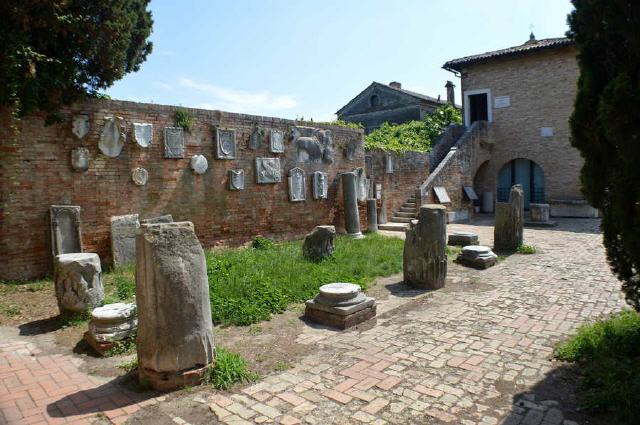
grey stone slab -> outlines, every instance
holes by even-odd
[[[111,236],[111,246],[113,265],[116,267],[122,267],[134,263],[136,259],[136,238],[137,230],[140,226],[138,214],[129,214],[131,215],[112,216],[110,220]]]
[[[281,177],[280,158],[255,158],[256,175],[257,183],[260,184],[264,184],[277,183],[281,182]]]
[[[140,219],[140,224],[149,224],[166,223],[170,223],[174,221],[172,215],[170,214],[165,214],[167,215],[163,215],[145,219],[141,220]]]
[[[153,125],[149,123],[139,123],[133,122],[133,132],[134,140],[139,147],[143,148],[147,148],[151,146],[153,138]]]
[[[245,186],[245,174],[243,169],[231,169],[233,170],[228,170],[228,174],[229,188],[231,190],[244,190]]]
[[[446,190],[446,188],[439,186],[437,186],[433,188],[435,194],[439,202],[443,204],[447,203],[451,203],[451,200]]]
[[[285,137],[283,130],[271,129],[270,132],[270,149],[269,149],[271,153],[283,153],[285,149],[285,145],[284,141]]]
[[[90,152],[87,148],[83,147],[79,147],[71,150],[71,162],[72,168],[76,171],[84,172],[84,171],[88,170],[90,161]]]
[[[416,287],[434,289],[442,288],[445,284],[447,269],[446,247],[447,243],[446,226],[446,206],[428,204],[420,207],[417,220],[412,220],[406,233],[403,255],[403,263],[404,283]]]
[[[103,303],[104,299],[104,291],[101,280],[101,267],[99,255],[93,253],[72,253],[56,255],[54,265],[55,293],[61,315],[77,313],[89,311]]]
[[[215,131],[216,137],[216,159],[224,159],[222,160],[235,159],[236,157],[236,133],[235,129],[232,129],[216,127]]]
[[[320,171],[313,172],[313,193],[314,199],[328,199],[328,174],[324,172]]]
[[[175,159],[184,158],[185,154],[184,131],[182,128],[176,127],[165,127],[164,130],[164,138],[165,158]]]
[[[78,139],[82,139],[89,133],[90,127],[89,117],[86,115],[80,114],[82,115],[75,115],[72,120],[72,132]]]
[[[306,200],[306,179],[304,171],[300,168],[296,167],[289,171],[288,176],[289,198],[290,202],[300,202]]]
[[[468,186],[464,186],[463,189],[465,194],[469,200],[474,201],[479,200],[479,198],[475,191],[473,187]]]
[[[338,302],[348,300],[356,297],[361,291],[361,287],[357,284],[341,282],[332,283],[323,285],[319,288],[319,292],[321,296],[334,302]]]
[[[448,236],[448,245],[455,246],[461,246],[478,245],[479,240],[478,235],[473,233],[467,232],[454,232]]]
[[[514,185],[511,189],[509,198],[509,202],[504,203],[500,202],[496,203],[494,234],[494,249],[498,251],[515,251],[523,242],[524,210],[524,192],[521,185]]]
[[[264,130],[258,127],[256,127],[251,134],[249,140],[249,148],[253,150],[256,150],[260,148],[264,134]]]
[[[344,151],[345,155],[345,159],[348,161],[353,161],[355,156],[356,151],[358,146],[358,142],[354,139],[350,139],[347,143]]]
[[[341,307],[336,307],[327,305],[311,300],[306,301],[307,308],[323,311],[329,313],[335,314],[341,316],[346,316],[375,305],[375,299],[370,297],[364,297],[363,301],[357,304]]]
[[[52,250],[53,257],[62,254],[83,252],[81,235],[80,206],[62,205],[52,205],[50,208],[50,223]]]
[[[104,124],[99,143],[99,150],[105,155],[112,158],[118,157],[122,150],[126,139],[125,124],[123,117],[104,117]]]

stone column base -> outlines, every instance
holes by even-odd
[[[147,381],[152,389],[160,391],[168,391],[182,388],[188,386],[195,386],[201,384],[203,377],[209,366],[208,365],[198,368],[175,372],[160,372],[139,367],[138,372],[139,380],[143,382]]]
[[[376,315],[376,305],[374,304],[371,306],[360,310],[348,315],[341,315],[320,310],[307,306],[305,310],[305,317],[314,322],[337,328],[343,330],[354,326],[375,317]]]

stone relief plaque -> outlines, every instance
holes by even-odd
[[[228,170],[229,190],[244,190],[244,177],[245,177],[243,169],[233,169]]]
[[[306,200],[306,179],[304,171],[300,168],[296,167],[289,171],[288,176],[289,194],[289,198],[291,202],[298,202]]]
[[[164,134],[165,158],[184,158],[184,132],[182,128],[176,127],[164,127]]]
[[[131,176],[134,183],[139,186],[145,186],[148,180],[148,172],[145,168],[139,167],[137,167],[133,169],[132,174]]]
[[[385,156],[385,173],[390,174],[391,174],[395,171],[394,170],[393,156],[389,154],[386,155]]]
[[[191,157],[190,164],[192,171],[196,174],[203,174],[207,171],[208,167],[208,162],[206,158],[202,155],[195,155]]]
[[[72,120],[72,131],[75,136],[79,139],[84,138],[88,133],[90,128],[89,117],[86,115],[75,115]]]
[[[217,127],[216,130],[216,159],[234,159],[236,156],[236,133],[234,129],[225,129]]]
[[[249,148],[253,150],[256,150],[260,148],[264,132],[265,131],[258,127],[256,127],[253,131],[250,136],[249,143]]]
[[[80,206],[58,205],[52,205],[50,208],[50,217],[52,252],[53,257],[61,254],[78,253],[82,252],[82,243],[80,223]]]
[[[153,125],[148,123],[133,123],[133,133],[135,142],[142,148],[147,148],[151,145],[153,136]]]
[[[356,185],[357,183],[357,196],[358,200],[365,203],[368,197],[369,187],[369,179],[367,179],[364,168],[360,167],[353,170],[357,176]]]
[[[71,150],[71,161],[72,167],[75,171],[79,171],[84,172],[89,168],[90,154],[89,150],[83,147],[79,147]]]
[[[130,264],[135,263],[136,259],[136,232],[140,226],[138,214],[128,214],[130,215],[114,216],[110,217],[111,231],[111,248],[113,264],[116,267],[124,266]]]
[[[270,129],[270,153],[284,153],[284,133],[282,130]]]
[[[327,199],[328,195],[328,174],[320,171],[313,172],[313,193],[314,199]]]
[[[357,147],[357,141],[351,139],[347,144],[345,148],[345,158],[349,161],[353,161]]]
[[[281,177],[280,158],[256,158],[255,162],[256,170],[256,175],[257,183],[259,184],[276,183],[281,182]]]
[[[124,118],[120,117],[104,117],[104,124],[99,144],[99,148],[102,153],[107,156],[113,158],[117,157],[121,152],[126,138]]]
[[[437,198],[440,203],[451,203],[451,200],[447,192],[445,187],[437,186],[433,188],[433,189]]]
[[[292,139],[297,151],[297,162],[306,162],[331,164],[334,160],[333,147],[333,141],[331,131],[327,130],[321,130],[316,128],[310,127],[297,126],[292,128]]]

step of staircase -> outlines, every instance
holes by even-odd
[[[414,217],[405,217],[393,216],[391,220],[389,221],[393,222],[406,223],[410,223],[411,221],[412,220],[416,218]]]
[[[387,222],[389,223],[378,225],[379,230],[383,230],[394,231],[404,232],[408,227],[408,223]]]
[[[397,212],[396,212],[394,216],[399,217],[415,218],[416,216],[416,215],[415,211],[409,212],[399,211]]]
[[[417,209],[414,207],[406,207],[402,206],[404,207],[400,207],[399,212],[411,213],[415,215],[417,214]]]

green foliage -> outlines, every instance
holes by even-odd
[[[554,354],[557,359],[578,363],[583,373],[582,384],[585,406],[589,410],[595,412],[608,412],[618,419],[615,423],[637,423],[637,419],[640,414],[640,364],[638,360],[640,355],[640,315],[633,310],[625,310],[608,319],[582,326],[574,337],[556,347]]]
[[[117,368],[127,371],[125,372],[130,372],[134,370],[138,367],[138,360],[137,358],[133,358],[132,360],[122,363],[116,367],[119,367]]]
[[[535,246],[523,244],[519,246],[518,245],[517,251],[518,253],[523,254],[532,254],[536,253],[536,249]]]
[[[136,333],[127,338],[121,341],[116,342],[113,347],[104,353],[104,357],[111,357],[119,355],[130,354],[136,352]]]
[[[573,0],[575,9],[569,16],[570,31],[566,34],[574,40],[579,52],[578,58],[580,74],[574,112],[571,118],[572,144],[581,151],[584,161],[581,176],[583,193],[591,204],[602,211],[602,224],[605,245],[609,262],[613,270],[623,282],[622,288],[628,301],[636,310],[640,310],[640,190],[640,127],[637,122],[640,111],[640,33],[637,29],[640,25],[640,2],[624,0]]]
[[[152,45],[147,39],[151,33],[153,21],[147,6],[150,0],[114,0],[109,2],[88,0],[45,1],[3,0],[0,4],[0,15],[3,23],[0,27],[0,106],[12,107],[16,116],[20,117],[30,112],[39,110],[48,113],[49,121],[59,118],[58,109],[86,96],[96,96],[126,74],[138,70],[152,49]]]
[[[190,114],[187,110],[181,108],[177,108],[175,112],[174,121],[174,125],[183,129],[184,131],[188,132],[192,129],[193,120]]]
[[[252,248],[260,250],[266,250],[271,248],[274,246],[274,242],[268,238],[261,236],[256,236],[252,242]]]
[[[86,326],[87,322],[91,319],[91,312],[80,312],[78,313],[67,313],[58,317],[59,324],[61,328],[71,327]]]
[[[258,379],[258,375],[250,371],[248,367],[247,361],[238,354],[230,351],[224,348],[217,348],[216,351],[215,363],[206,371],[203,381],[214,386],[218,390],[227,390],[236,383],[248,382],[252,382]]]
[[[365,137],[365,145],[366,149],[376,149],[401,153],[409,151],[417,151],[422,152],[431,151],[431,142],[444,132],[447,126],[451,124],[460,124],[462,121],[460,111],[452,105],[447,104],[440,107],[432,114],[428,114],[421,120],[394,125],[387,123],[383,123],[381,127],[373,131]]]
[[[7,305],[2,307],[2,311],[8,316],[11,317],[20,315],[22,311],[21,310],[19,306],[11,304],[12,305]]]
[[[340,236],[336,237],[336,251],[332,257],[320,263],[307,262],[302,255],[302,240],[277,244],[266,250],[256,249],[230,250],[215,252],[207,251],[207,263],[213,319],[215,323],[226,325],[246,325],[269,319],[271,314],[283,312],[290,304],[307,300],[316,295],[320,285],[333,282],[351,282],[359,284],[364,288],[377,276],[388,276],[402,270],[402,260],[403,240],[396,238],[391,238],[378,235],[370,235],[366,238],[358,240]]]
[[[136,292],[135,275],[135,265],[131,265],[125,267],[117,268],[108,272],[103,275],[103,283],[105,290],[105,303],[126,302],[134,302]]]

